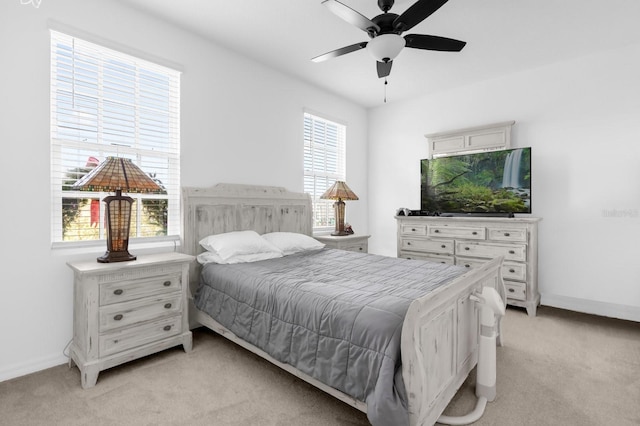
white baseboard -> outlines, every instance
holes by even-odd
[[[640,322],[640,306],[623,305],[569,297],[565,296],[550,294],[541,294],[541,305],[564,309],[591,314],[615,318],[632,321]]]
[[[0,370],[0,382],[26,375],[46,369],[64,364],[68,362],[68,358],[60,354],[57,354],[41,358],[28,361],[28,362],[4,366]]]

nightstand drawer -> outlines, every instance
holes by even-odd
[[[153,277],[146,277],[142,279],[108,283],[100,285],[100,306],[143,298],[154,295],[172,292],[179,291],[181,287],[181,282],[180,275],[165,275]]]
[[[367,253],[368,249],[368,245],[365,241],[365,243],[355,244],[348,244],[341,247],[340,248],[340,249],[348,251],[358,252]]]
[[[143,324],[138,326],[127,328],[101,335],[99,338],[99,352],[101,357],[116,353],[164,339],[181,333],[181,326],[182,318],[180,314],[175,316]]]
[[[134,301],[118,304],[114,304],[100,308],[99,319],[99,330],[101,333],[113,329],[127,326],[168,315],[174,315],[180,313],[181,307],[181,294],[178,292],[169,295],[143,299],[139,299]]]
[[[368,243],[369,235],[362,235],[352,234],[344,236],[320,235],[313,236],[315,239],[325,244],[327,248],[337,249],[363,253],[368,253]]]

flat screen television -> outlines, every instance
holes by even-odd
[[[421,160],[421,210],[427,214],[452,214],[511,215],[518,213],[531,213],[531,147],[505,150],[491,151]]]

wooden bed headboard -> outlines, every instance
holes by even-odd
[[[200,239],[210,235],[243,230],[253,230],[261,234],[280,231],[293,232],[312,235],[312,206],[310,196],[304,193],[291,192],[281,187],[234,184],[221,183],[208,188],[186,187],[182,188],[182,221],[183,231],[182,252],[195,256],[204,251],[199,244]],[[199,277],[200,265],[194,261],[190,267],[190,290],[195,291]]]

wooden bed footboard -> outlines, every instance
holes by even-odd
[[[479,332],[478,309],[475,302],[470,299],[470,295],[481,290],[483,286],[490,286],[495,288],[505,301],[505,293],[500,270],[503,258],[499,257],[471,270],[458,278],[454,282],[412,302],[407,312],[402,331],[401,351],[403,367],[403,377],[407,393],[410,422],[411,426],[420,426],[433,425],[442,413],[476,364]]]

